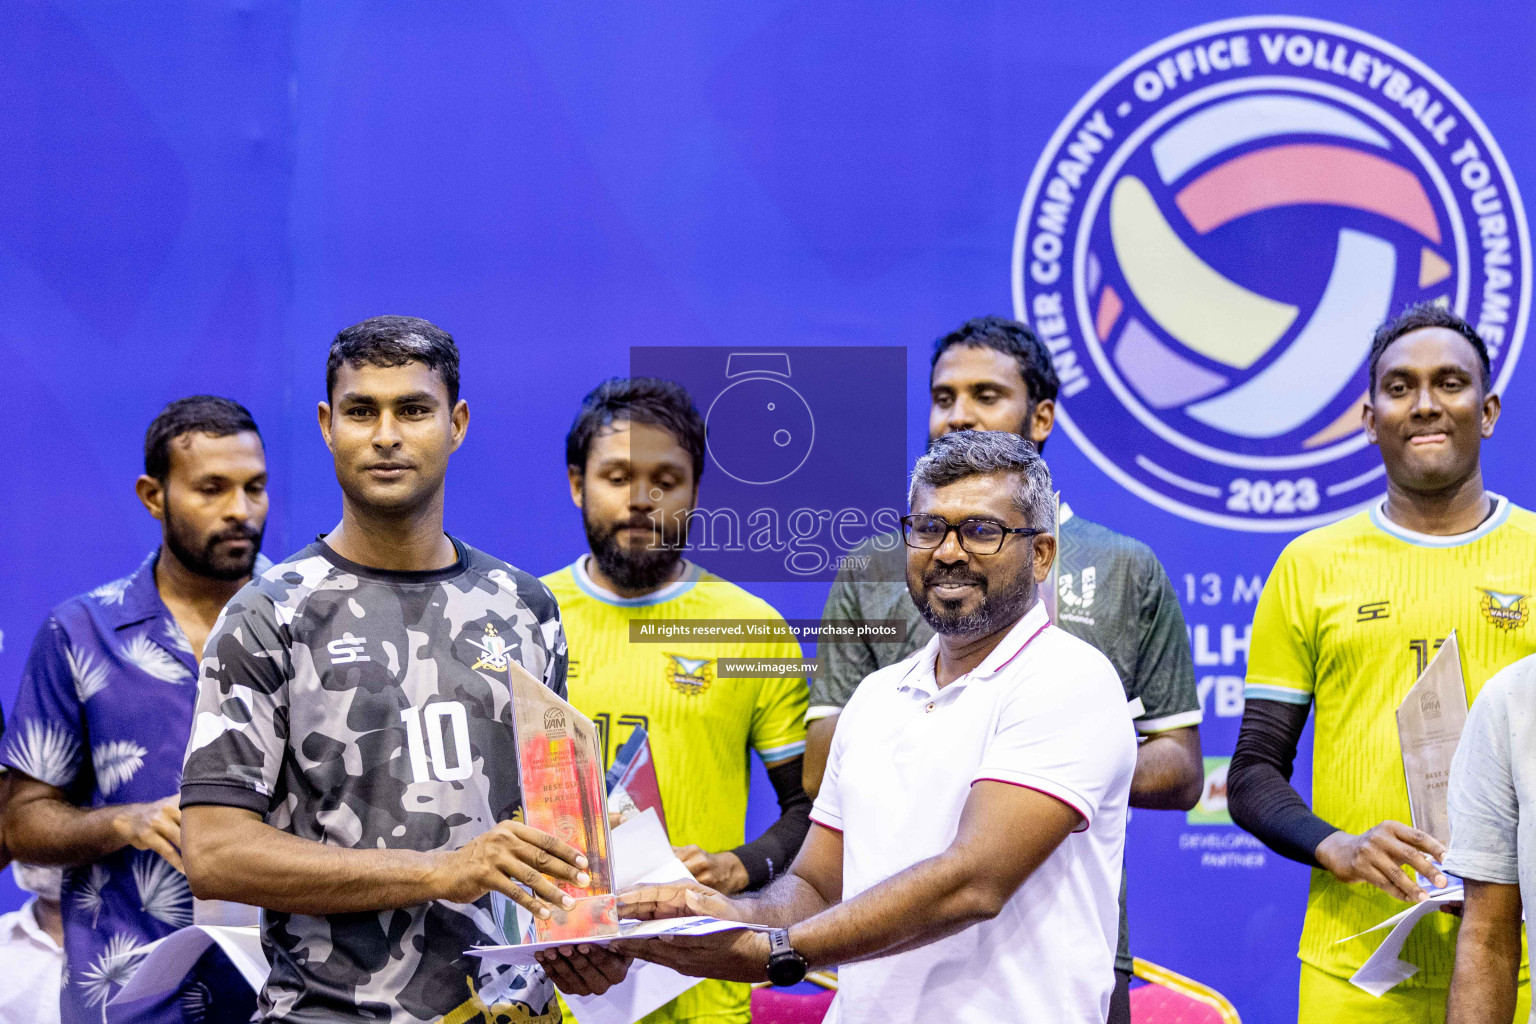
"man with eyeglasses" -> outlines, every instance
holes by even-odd
[[[912,601],[935,634],[919,654],[866,678],[842,715],[806,841],[790,871],[753,899],[734,899],[690,881],[643,888],[621,896],[621,913],[641,918],[707,914],[770,928],[656,942],[621,942],[614,948],[698,976],[793,984],[810,968],[840,965],[841,1024],[1014,1021],[1029,1024],[1104,1021],[1114,987],[1117,905],[1128,798],[1136,759],[1135,735],[1114,668],[1104,654],[1049,622],[1038,592],[1055,556],[1050,474],[1032,446],[1011,432],[963,432],[940,437],[915,467],[904,530],[905,579]]]
[[[1102,651],[1114,666],[1133,707],[1140,741],[1129,802],[1136,808],[1186,810],[1197,802],[1205,780],[1198,733],[1201,711],[1185,624],[1178,598],[1160,562],[1147,545],[1084,519],[1064,502],[1059,512],[1058,625]],[[1053,428],[1058,380],[1047,348],[1026,324],[997,317],[975,318],[936,340],[931,363],[929,436],[932,442],[960,431],[1006,431],[1027,439],[1041,452]],[[821,645],[821,671],[812,677],[805,758],[805,791],[816,795],[841,710],[867,675],[905,659],[935,635],[903,583],[903,546],[894,537],[874,538],[860,546],[833,584],[823,618],[862,620],[905,619],[908,639],[899,643],[858,642]],[[1129,984],[1132,966],[1122,887],[1120,935],[1116,963],[1119,979],[1109,1023],[1129,1022]]]

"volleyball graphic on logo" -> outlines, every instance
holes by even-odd
[[[1506,380],[1521,346],[1529,300],[1529,242],[1523,207],[1498,148],[1472,110],[1429,69],[1390,45],[1352,29],[1310,19],[1255,16],[1203,26],[1157,44],[1106,76],[1061,125],[1035,169],[1021,210],[1014,250],[1015,313],[1034,324],[1052,351],[1062,385],[1061,420],[1080,446],[1114,478],[1155,504],[1195,520],[1233,528],[1295,530],[1335,518],[1381,493],[1383,469],[1361,428],[1369,349],[1375,326],[1411,302],[1431,301],[1454,309],[1476,326],[1489,345],[1498,385]]]
[[[1354,214],[1362,227],[1339,227],[1322,292],[1303,321],[1303,306],[1245,287],[1202,259],[1165,217],[1147,184],[1133,174],[1123,175],[1111,189],[1108,241],[1125,295],[1105,281],[1095,295],[1095,330],[1125,378],[1154,409],[1181,408],[1194,419],[1238,437],[1272,439],[1312,422],[1341,396],[1349,399],[1340,416],[1300,442],[1308,449],[1359,431],[1358,407],[1364,396],[1346,392],[1363,364],[1373,328],[1389,313],[1399,292],[1437,291],[1451,275],[1451,263],[1438,251],[1445,238],[1425,190],[1416,175],[1366,146],[1390,147],[1386,138],[1358,118],[1310,98],[1272,94],[1227,99],[1173,124],[1150,147],[1159,185],[1173,187],[1173,205],[1197,240],[1261,211],[1321,203]],[[1225,154],[1255,138],[1293,137],[1300,133],[1332,140],[1264,144],[1227,159]],[[1318,260],[1316,246],[1296,247],[1292,258]],[[1401,239],[1385,237],[1377,218],[1403,229]],[[1287,337],[1291,343],[1272,361],[1265,358]]]

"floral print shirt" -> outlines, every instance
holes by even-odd
[[[158,552],[152,552],[135,572],[56,606],[36,635],[0,750],[0,761],[10,769],[63,790],[74,805],[89,808],[160,800],[178,793],[197,691],[197,666],[191,646],[160,597],[153,573]],[[105,1005],[137,968],[144,946],[193,921],[193,900],[185,877],[157,854],[129,846],[96,862],[65,870],[62,898],[66,961],[61,997],[61,1024],[105,1021]]]

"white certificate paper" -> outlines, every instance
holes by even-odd
[[[703,979],[686,976],[660,965],[638,960],[633,963],[625,980],[599,996],[563,995],[578,1024],[632,1024],[680,996]],[[615,884],[620,889],[642,884],[656,884],[692,878],[674,853],[654,808],[648,810],[612,829]],[[580,940],[582,944],[604,945],[616,938],[641,938],[665,935],[704,935],[743,928],[766,929],[705,917],[691,917],[649,922],[621,921],[622,935],[610,938]],[[491,963],[536,964],[533,954],[542,949],[574,944],[571,939],[551,942],[479,947],[469,951]]]

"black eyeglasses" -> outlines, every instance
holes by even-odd
[[[954,525],[941,517],[927,514],[914,514],[901,518],[904,540],[907,546],[919,549],[937,549],[943,545],[951,531],[957,534],[961,548],[968,553],[988,555],[997,553],[1009,535],[1038,535],[1048,531],[1036,528],[1010,528],[994,520],[982,518],[968,518]]]

